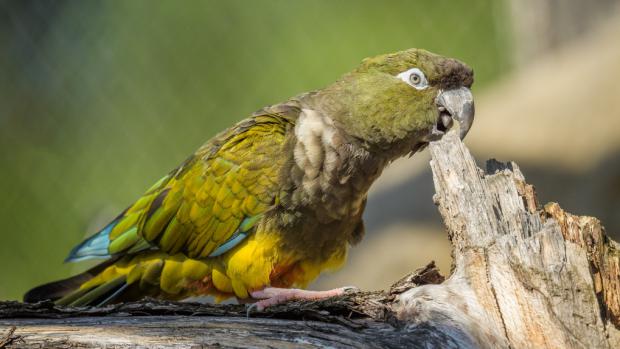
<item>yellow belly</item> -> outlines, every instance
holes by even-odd
[[[261,289],[267,286],[288,287],[299,287],[304,288],[311,282],[317,278],[322,271],[336,269],[342,265],[346,258],[346,246],[326,260],[320,261],[304,260],[291,251],[284,251],[278,235],[266,233],[257,233],[252,236],[243,244],[222,259],[222,263],[226,266],[222,276],[227,290],[231,290],[238,298],[248,298],[248,291]],[[218,289],[222,289],[214,282]]]

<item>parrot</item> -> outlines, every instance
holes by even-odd
[[[411,49],[365,58],[352,70],[325,87],[297,95],[281,103],[267,106],[210,139],[176,168],[163,177],[101,230],[70,250],[66,263],[101,258],[100,263],[80,274],[33,288],[24,295],[24,302],[48,300],[67,306],[96,306],[138,300],[146,296],[166,300],[180,300],[200,296],[212,296],[217,302],[234,297],[240,302],[252,303],[260,310],[291,300],[318,299],[345,294],[351,287],[322,291],[305,290],[324,271],[335,270],[345,262],[349,248],[359,243],[364,234],[363,214],[370,186],[394,160],[420,151],[452,129],[464,138],[474,121],[473,70],[463,62],[421,49]]]

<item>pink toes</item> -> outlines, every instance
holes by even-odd
[[[265,308],[285,303],[285,302],[293,300],[317,300],[341,295],[350,290],[357,290],[353,287],[345,287],[322,291],[313,291],[297,289],[276,288],[268,287],[262,290],[251,292],[250,294],[253,298],[259,300],[251,307],[261,311],[265,309]]]

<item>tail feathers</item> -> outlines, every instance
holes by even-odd
[[[53,300],[56,304],[66,306],[103,306],[113,302],[125,292],[129,285],[126,282],[126,277],[123,275],[95,287],[89,288],[80,288],[81,282],[87,281],[87,278],[71,278],[40,286],[28,292],[24,297],[24,302],[35,302],[49,299]]]
[[[117,297],[121,295],[128,286],[126,282],[126,276],[122,275],[93,288],[88,289],[80,288],[69,294],[57,300],[55,304],[70,306],[102,306],[113,302]]]
[[[137,300],[146,296],[168,299],[181,299],[197,295],[212,295],[223,300],[233,295],[235,284],[219,265],[214,267],[211,260],[200,260],[192,259],[179,255],[170,256],[161,252],[152,251],[133,256],[120,256],[114,257],[83,273],[67,279],[40,286],[28,292],[24,297],[25,302],[35,302],[50,299],[59,305],[76,306],[100,306],[112,303]]]
[[[26,293],[23,298],[24,302],[33,303],[45,300],[50,300],[55,301],[74,291],[80,287],[80,285],[92,278],[92,275],[88,275],[86,272],[69,278],[52,282],[33,288]]]
[[[81,285],[88,281],[101,272],[116,261],[116,258],[112,258],[94,267],[83,273],[64,279],[41,285],[30,290],[23,297],[24,302],[31,303],[37,302],[45,300],[50,300],[58,302],[62,299],[71,296],[75,297],[77,294],[89,292],[89,289],[82,289]]]

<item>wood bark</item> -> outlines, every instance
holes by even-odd
[[[361,292],[316,302],[292,302],[246,316],[244,306],[168,302],[148,300],[99,308],[61,308],[49,302],[26,304],[15,302],[0,302],[0,347],[40,348],[45,347],[83,348],[100,347],[129,348],[156,347],[198,348],[204,347],[247,348],[265,347],[286,348],[435,348],[620,348],[620,246],[605,235],[604,228],[596,218],[570,215],[553,202],[542,207],[537,202],[534,187],[528,184],[516,164],[488,161],[485,172],[477,167],[474,159],[453,132],[429,146],[436,193],[434,199],[444,220],[453,248],[454,263],[450,277],[445,281],[432,263],[397,282],[387,291]]]

